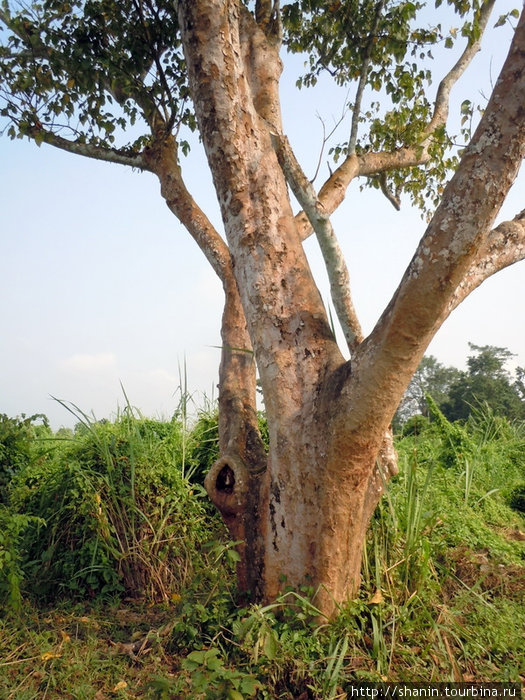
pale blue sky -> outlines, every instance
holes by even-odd
[[[154,176],[64,153],[53,148],[0,138],[0,414],[47,413],[54,427],[72,424],[71,416],[49,396],[69,400],[102,419],[124,404],[119,382],[123,383],[131,401],[147,415],[171,416],[178,402],[179,369],[186,359],[189,385],[196,393],[196,403],[216,392],[220,317],[222,309],[222,289],[197,246],[165,206]],[[365,330],[369,332],[394,291],[425,227],[418,213],[405,204],[399,213],[378,192],[360,192],[356,182],[333,220],[349,263],[354,299]],[[470,342],[503,346],[518,354],[517,362],[525,366],[525,325],[523,317],[525,263],[520,263],[487,280],[447,321],[428,350],[445,363],[463,367]],[[327,80],[321,84],[319,93],[294,90],[296,70],[285,73],[282,90],[285,127],[308,175],[314,173],[322,131],[315,113],[320,113],[328,124],[341,112],[342,94],[331,95]],[[454,93],[456,112],[462,99],[490,89],[490,75],[495,81],[510,35],[502,28],[486,38],[484,50]],[[183,165],[191,192],[219,228],[220,224],[206,165],[198,147]],[[522,171],[499,219],[511,217],[524,207],[525,175]],[[325,300],[329,292],[313,242],[306,244]],[[493,19],[515,4],[502,1]],[[450,51],[443,56],[449,66],[454,59]]]

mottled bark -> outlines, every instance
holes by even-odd
[[[222,514],[233,541],[237,542],[241,560],[238,566],[238,588],[241,596],[252,594],[257,595],[263,566],[258,505],[260,482],[266,467],[266,456],[258,427],[256,403],[256,372],[253,352],[227,246],[185,187],[177,155],[177,145],[173,138],[160,135],[144,154],[145,164],[159,176],[162,194],[168,206],[191,234],[201,248],[223,284],[225,299],[221,330],[221,361],[219,369],[219,440],[220,458],[212,467],[206,479],[205,485],[212,501]]]
[[[261,102],[250,52],[246,50],[247,26],[239,23],[241,10],[235,2],[204,1],[179,4],[179,16],[199,125],[220,202],[233,267],[261,378],[270,435],[268,466],[259,495],[260,532],[264,543],[264,570],[259,572],[263,600],[277,595],[284,581],[291,586],[314,585],[325,610],[357,590],[364,532],[381,490],[369,490],[385,430],[376,441],[354,447],[347,430],[336,436],[331,427],[335,415],[350,408],[341,397],[342,380],[347,380],[351,371],[338,349],[305,256],[288,197],[286,182],[279,166],[270,135],[278,113],[272,109],[272,92]],[[246,478],[249,469],[224,457],[211,478],[237,479],[239,490],[220,506],[223,515],[229,507],[233,516],[242,510],[250,491]],[[264,64],[270,89],[281,66],[277,54],[268,46]],[[261,41],[256,26],[250,42]]]
[[[272,599],[285,586],[313,585],[321,611],[328,614],[357,591],[365,531],[387,480],[397,469],[389,427],[394,411],[430,339],[453,306],[464,276],[489,257],[488,230],[523,156],[523,42],[521,22],[510,57],[470,149],[464,159],[395,296],[371,336],[355,346],[351,362],[345,362],[337,346],[301,245],[307,226],[292,214],[286,182],[272,143],[272,134],[281,134],[277,89],[281,65],[275,44],[237,0],[185,0],[178,3],[179,20],[196,114],[221,209],[239,301],[238,319],[244,318],[261,379],[271,443],[265,472],[258,449],[239,454],[234,430],[209,478],[209,490],[231,529],[245,539],[243,576],[261,600]],[[350,178],[374,168],[375,172],[426,158],[423,148],[348,158],[319,193],[311,213],[322,206],[328,214],[342,198]],[[242,391],[231,381],[223,408],[243,405]],[[236,362],[251,363],[246,335],[231,356]],[[511,75],[514,99],[502,99]],[[258,529],[255,539],[250,541],[247,524]],[[235,328],[237,312],[233,306],[228,313]]]

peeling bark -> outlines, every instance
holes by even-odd
[[[263,601],[275,597],[284,585],[313,587],[320,610],[328,615],[357,591],[365,532],[386,483],[398,467],[389,426],[393,413],[431,337],[448,314],[466,274],[490,259],[496,246],[501,264],[503,243],[486,234],[523,157],[523,61],[520,29],[483,121],[396,294],[371,336],[355,346],[352,361],[346,363],[335,343],[324,308],[301,245],[308,225],[292,214],[286,182],[270,137],[281,132],[277,89],[281,66],[275,46],[257,23],[236,0],[187,0],[178,2],[179,23],[200,130],[222,212],[234,281],[224,278],[228,301],[223,322],[223,363],[238,367],[221,389],[225,420],[235,415],[232,425],[221,424],[221,455],[207,478],[207,488],[234,536],[243,540],[242,585]],[[421,162],[426,156],[423,145],[418,149],[403,149],[391,154],[367,154],[349,157],[316,196],[310,192],[310,220],[316,222],[320,210],[328,213],[341,201],[351,178],[373,169],[375,173],[404,163]],[[249,434],[254,418],[250,397],[251,347],[260,373],[270,434],[270,448],[266,463],[258,447],[238,440],[240,433]],[[512,78],[513,99],[502,100]],[[242,388],[235,385],[235,376],[244,376]],[[235,344],[224,343],[224,337],[236,336]]]
[[[206,478],[205,485],[212,501],[221,513],[233,541],[238,542],[238,550],[241,556],[237,572],[240,596],[258,595],[263,564],[258,507],[260,483],[266,467],[266,456],[258,427],[256,403],[256,375],[254,357],[227,245],[192,198],[184,184],[177,156],[176,142],[171,138],[159,138],[145,153],[146,162],[151,170],[157,174],[161,183],[161,192],[168,206],[193,236],[222,282],[225,295],[225,302],[221,328],[222,346],[219,373],[219,443],[220,457]]]

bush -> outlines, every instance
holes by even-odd
[[[38,522],[27,516],[10,512],[4,505],[0,504],[0,610],[16,611],[20,609],[22,600],[21,589],[23,578],[21,550],[20,546],[23,531],[33,522]]]
[[[403,426],[402,433],[403,438],[411,435],[416,436],[421,434],[430,427],[430,423],[429,419],[425,416],[418,414],[409,418]]]
[[[525,514],[525,483],[522,483],[514,488],[509,495],[508,499],[509,507],[518,512]]]
[[[46,417],[40,414],[36,414],[27,418],[23,415],[15,418],[10,418],[4,414],[0,414],[0,503],[7,503],[10,484],[15,475],[21,472],[26,466],[30,464],[34,456],[35,440],[39,428],[47,429],[48,423]],[[42,420],[44,426],[36,426],[35,421]]]
[[[191,485],[181,474],[181,425],[176,422],[166,423],[138,418],[129,409],[114,422],[90,423],[82,413],[81,426],[73,439],[62,441],[52,460],[26,468],[16,481],[12,493],[12,504],[17,510],[43,519],[25,533],[25,566],[32,591],[51,599],[60,593],[78,597],[121,594],[167,600],[179,594],[202,559],[202,547],[219,526],[218,519],[206,513],[201,487]]]

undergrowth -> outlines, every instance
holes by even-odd
[[[515,501],[524,480],[525,431],[522,425],[507,423],[486,410],[476,412],[467,424],[449,424],[433,405],[433,420],[420,422],[398,439],[400,473],[391,481],[368,530],[360,597],[341,608],[335,620],[324,620],[313,603],[315,590],[288,591],[270,605],[238,609],[235,604],[234,568],[238,555],[204,496],[202,479],[217,453],[217,421],[215,411],[204,411],[192,426],[176,417],[170,422],[143,419],[128,405],[113,422],[98,422],[73,408],[79,421],[75,432],[54,434],[46,427],[26,440],[23,464],[10,474],[5,502],[0,508],[0,599],[5,615],[0,622],[0,697],[16,700],[28,698],[190,698],[329,699],[346,697],[354,683],[374,681],[523,681],[522,634],[525,618],[524,518]]]

